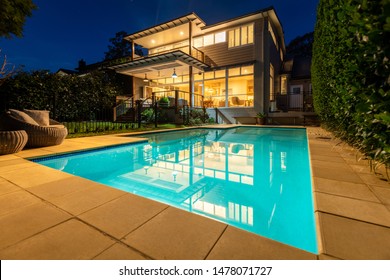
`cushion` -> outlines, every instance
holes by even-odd
[[[12,116],[20,121],[34,125],[40,126],[39,125],[35,120],[25,113],[24,112],[13,109],[10,109],[9,112],[11,115]]]
[[[32,118],[41,126],[48,126],[49,124],[49,111],[37,110],[26,110],[25,108],[24,112]]]
[[[56,125],[50,125],[47,127],[60,128],[65,128],[65,126],[60,124]]]

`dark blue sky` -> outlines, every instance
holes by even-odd
[[[132,33],[165,21],[170,20],[194,11],[208,25],[273,6],[279,17],[284,29],[286,45],[296,37],[314,30],[317,0],[198,0],[61,0],[32,0],[39,8],[33,12],[33,16],[26,21],[23,38],[0,39],[0,49],[2,49],[2,55],[7,54],[8,62],[17,65],[25,65],[25,70],[46,69],[55,72],[60,68],[75,69],[79,60],[84,59],[88,64],[97,62],[103,59],[108,47],[110,38],[114,37],[116,32],[121,31]]]

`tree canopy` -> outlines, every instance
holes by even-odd
[[[296,56],[311,57],[312,55],[312,50],[314,38],[314,32],[310,32],[300,36],[299,36],[294,39],[287,45],[286,49],[286,53],[289,55]]]
[[[30,0],[1,0],[0,5],[0,37],[12,38],[12,35],[19,37],[23,37],[23,28],[26,18],[32,16],[32,11],[37,8],[35,4]]]
[[[124,31],[120,31],[115,34],[115,37],[109,39],[110,45],[108,46],[108,50],[105,54],[105,60],[109,60],[116,59],[128,56],[130,56],[132,52],[131,46],[131,42],[130,41],[123,39],[126,37],[127,33]],[[142,50],[137,44],[136,46],[135,53],[139,55],[142,55]]]

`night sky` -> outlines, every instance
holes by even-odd
[[[76,68],[80,59],[84,59],[89,64],[101,61],[108,48],[110,38],[114,37],[116,32],[123,31],[129,34],[181,16],[194,11],[208,25],[257,11],[273,5],[284,29],[286,45],[296,37],[314,30],[318,0],[193,0],[55,0],[32,0],[39,8],[33,12],[33,17],[28,18],[24,26],[24,38],[0,39],[1,55],[7,55],[8,62],[16,66],[23,65],[26,71],[32,70],[45,69],[55,72],[61,68],[72,69]]]

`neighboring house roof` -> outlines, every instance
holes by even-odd
[[[295,57],[288,59],[284,61],[282,67],[281,74],[289,74],[291,75],[291,79],[303,79],[310,78],[311,76],[311,57],[309,57],[295,56]]]
[[[60,68],[56,73],[57,74],[64,75],[79,74],[79,72],[72,70]]]

